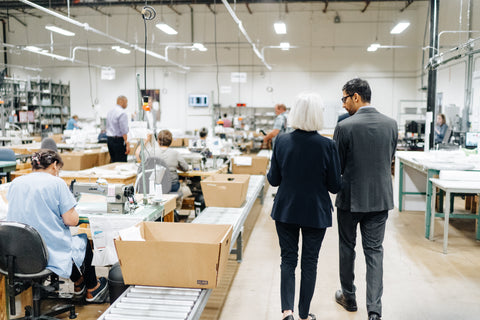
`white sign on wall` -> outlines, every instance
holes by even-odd
[[[101,71],[101,79],[104,80],[114,80],[116,76],[116,74],[115,69],[111,68],[102,68]]]
[[[232,92],[232,87],[230,86],[221,86],[220,89],[220,93],[224,94],[228,94]]]
[[[246,83],[247,81],[247,73],[243,72],[232,72],[231,75],[231,82],[234,83]]]

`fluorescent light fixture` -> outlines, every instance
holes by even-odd
[[[76,34],[72,32],[61,28],[53,25],[47,25],[44,27],[48,30],[61,34],[66,36],[70,36],[70,37],[75,35]]]
[[[380,44],[376,43],[374,43],[370,45],[367,49],[367,51],[372,52],[377,51],[380,46]]]
[[[165,33],[170,35],[174,35],[178,33],[177,31],[168,25],[164,23],[160,23],[156,24],[156,27]]]
[[[399,34],[403,32],[410,24],[410,22],[402,21],[403,22],[399,22],[390,32],[392,34]]]
[[[32,46],[26,46],[24,49],[24,50],[35,53],[53,58],[58,60],[61,61],[71,60],[70,58],[63,56],[55,54],[48,52],[48,50],[39,48],[40,47]]]
[[[128,49],[118,46],[112,46],[112,49],[115,50],[120,53],[125,54],[129,54],[131,51]]]
[[[286,34],[286,24],[284,22],[280,21],[275,23],[274,24],[274,28],[276,33],[279,34]]]
[[[41,52],[45,49],[38,48],[40,47],[32,46],[26,46],[24,49],[24,50],[32,52]]]
[[[208,50],[207,49],[202,43],[194,43],[193,46],[194,50],[195,49],[203,52]]]
[[[290,45],[289,42],[281,42],[280,45],[281,50],[284,50],[285,51],[290,49]]]

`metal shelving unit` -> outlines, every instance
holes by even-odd
[[[35,112],[35,132],[40,132],[43,130],[51,130],[51,132],[55,134],[63,132],[70,116],[70,85],[59,82],[53,82],[49,79],[30,79],[27,86],[28,102],[29,109]]]
[[[4,103],[0,105],[0,123],[1,135],[4,136],[6,135],[6,126],[7,122],[9,122],[18,125],[17,111],[22,109],[26,107],[27,103],[25,88],[26,86],[26,81],[24,80],[5,78],[0,88],[0,98]]]

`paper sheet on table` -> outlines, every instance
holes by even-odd
[[[252,157],[248,157],[242,156],[244,157],[234,157],[234,163],[239,166],[251,166],[252,164]]]
[[[145,241],[141,234],[140,229],[138,226],[133,226],[128,228],[120,230],[119,229],[119,233],[121,240],[126,241]]]
[[[92,263],[95,266],[101,266],[112,265],[118,261],[113,239],[118,236],[120,230],[133,226],[142,221],[142,218],[138,217],[132,217],[120,216],[116,219],[111,215],[102,215],[96,216],[92,215],[88,217],[89,219],[91,233],[94,245],[94,255]]]

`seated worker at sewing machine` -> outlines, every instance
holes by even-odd
[[[75,209],[77,203],[65,182],[58,176],[63,164],[60,155],[52,150],[42,149],[31,156],[32,173],[17,178],[12,182],[7,195],[9,206],[7,216],[8,221],[20,222],[31,226],[39,232],[47,246],[48,254],[48,263],[47,268],[61,277],[69,278],[75,283],[74,292],[75,296],[81,296],[86,292],[86,302],[99,303],[104,301],[108,293],[108,281],[103,277],[97,280],[95,269],[91,264],[93,256],[93,251],[85,234],[72,236],[70,232],[69,226],[76,226],[79,221],[79,216]]]
[[[205,127],[200,130],[199,135],[199,139],[193,140],[189,143],[189,150],[193,152],[197,152],[201,154],[204,158],[204,164],[206,160],[206,158],[210,158],[212,157],[212,153],[208,147],[207,138],[208,134],[208,130]]]
[[[163,160],[168,168],[170,175],[172,183],[170,192],[174,192],[178,191],[180,186],[178,174],[176,169],[183,171],[188,171],[189,167],[187,163],[183,158],[178,151],[171,148],[169,148],[173,140],[172,133],[168,130],[163,130],[158,133],[157,145],[153,145],[147,142],[144,151],[145,155],[145,159],[152,157],[157,157]],[[140,148],[138,148],[136,154],[138,160],[140,161],[141,157],[140,152]],[[150,138],[146,138],[151,140],[151,134]]]

